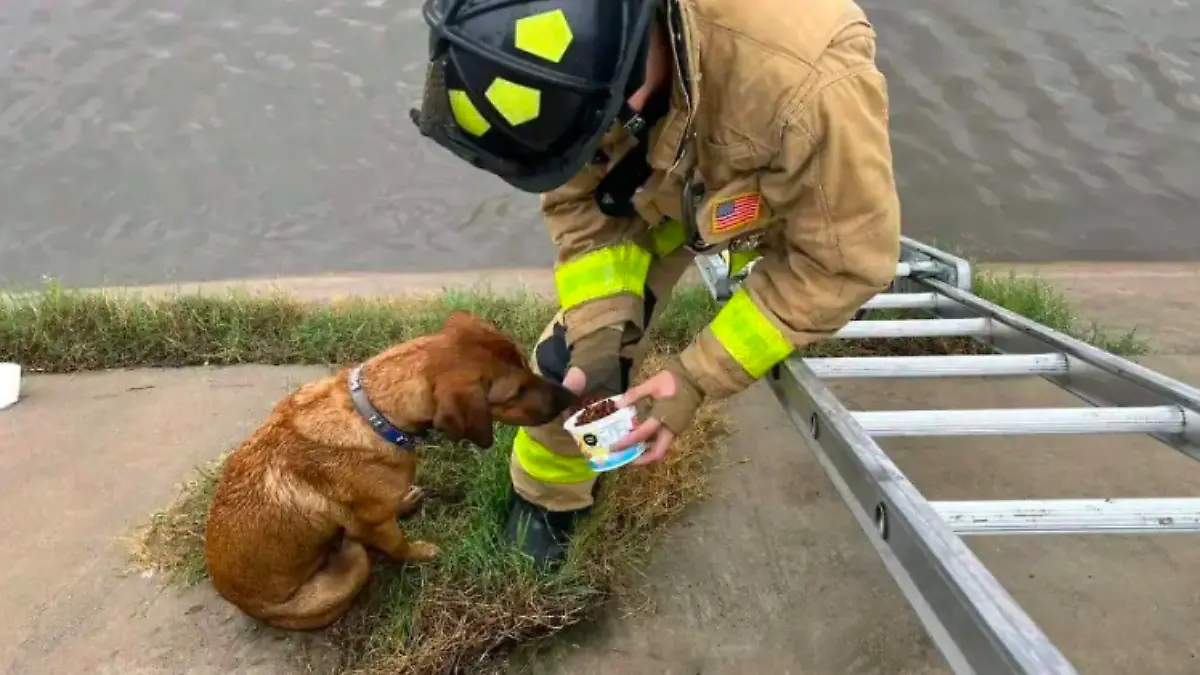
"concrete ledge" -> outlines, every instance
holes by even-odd
[[[93,291],[120,291],[155,297],[183,294],[220,295],[235,291],[257,295],[268,295],[281,292],[305,301],[327,301],[355,297],[381,298],[430,296],[453,290],[481,289],[498,293],[514,293],[527,292],[552,298],[556,296],[552,269],[503,269],[466,272],[386,274],[367,273],[296,277],[266,277],[124,287],[85,289]]]
[[[1004,275],[1011,271],[1019,276],[1037,276],[1049,282],[1069,300],[1077,316],[1084,321],[1094,320],[1107,329],[1123,332],[1133,330],[1151,345],[1153,352],[1167,354],[1200,354],[1200,263],[1133,264],[1129,263],[1057,263],[1045,265],[1014,265],[996,264],[980,265],[982,271]]]
[[[282,292],[301,300],[316,302],[358,297],[375,298],[396,298],[430,296],[453,290],[479,289],[500,294],[529,293],[552,299],[557,298],[552,269],[494,269],[468,272],[393,274],[343,274],[322,276],[253,278],[118,287],[86,288],[81,290],[96,292],[129,292],[154,298],[183,294],[220,295],[235,291],[258,296]],[[690,267],[680,280],[681,287],[702,283],[697,269]],[[18,299],[32,294],[32,292],[16,293],[9,296]]]
[[[1200,281],[1200,263],[1185,262],[1181,263],[1067,262],[1039,264],[990,262],[978,264],[978,268],[982,271],[1003,274],[1012,271],[1021,276],[1028,275],[1036,275],[1051,281],[1063,279],[1160,279],[1167,278]]]

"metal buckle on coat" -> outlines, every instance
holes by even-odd
[[[721,255],[728,267],[727,277],[734,281],[744,281],[761,258],[761,252],[758,250],[763,238],[761,233],[755,233],[731,241]],[[736,266],[746,257],[742,254],[750,254],[754,257],[738,267]]]
[[[713,249],[717,245],[704,243],[700,235],[696,219],[696,211],[704,196],[704,187],[693,180],[691,171],[684,181],[681,199],[681,213],[683,222],[688,238],[683,246],[696,256],[702,254]]]
[[[635,137],[639,137],[643,132],[647,125],[646,119],[639,113],[634,112],[623,125],[630,134]]]

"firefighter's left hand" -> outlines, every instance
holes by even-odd
[[[639,442],[648,442],[650,449],[635,461],[633,465],[642,465],[661,461],[674,439],[690,425],[703,400],[703,394],[679,363],[673,360],[666,365],[663,370],[626,392],[619,403],[623,407],[630,406],[647,397],[651,398],[653,402],[647,419],[629,434],[618,441],[610,448],[610,452],[618,452]]]

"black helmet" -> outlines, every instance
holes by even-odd
[[[423,134],[475,166],[492,173],[523,192],[547,192],[569,181],[595,154],[601,140],[643,79],[651,18],[660,0],[426,0],[422,15],[431,29],[429,65],[421,111],[412,110],[412,118]]]

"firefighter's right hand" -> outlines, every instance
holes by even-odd
[[[620,352],[623,329],[618,326],[606,326],[585,335],[571,345],[567,377],[573,384],[582,380],[582,396],[610,397],[623,392],[623,382]],[[581,371],[580,375],[571,375],[573,370]]]

